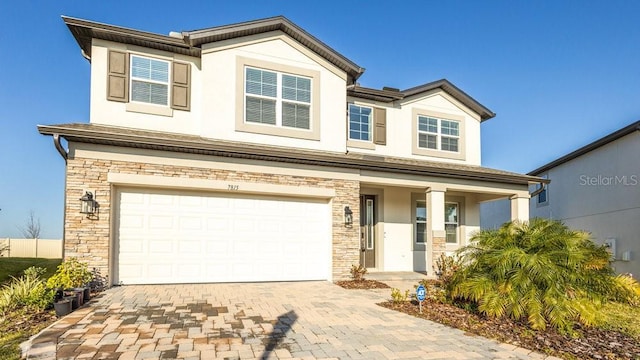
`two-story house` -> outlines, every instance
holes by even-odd
[[[347,278],[352,265],[361,263],[372,271],[432,271],[434,259],[467,243],[471,233],[479,228],[479,202],[500,198],[511,199],[511,218],[528,220],[529,184],[545,181],[537,177],[480,167],[480,124],[495,114],[445,79],[403,90],[364,88],[356,82],[365,70],[282,16],[194,31],[161,35],[78,19],[63,17],[85,57],[91,64],[90,122],[39,126],[40,133],[52,136],[57,149],[66,161],[64,255],[78,257],[108,275],[112,284],[309,280],[335,280]]]

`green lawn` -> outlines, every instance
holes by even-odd
[[[43,274],[43,278],[47,278],[54,274],[58,265],[61,263],[61,259],[26,258],[18,258],[0,257],[0,285],[10,280],[10,276],[18,277],[21,276],[24,270],[32,266],[36,266],[46,268],[47,272]]]

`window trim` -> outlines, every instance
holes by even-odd
[[[320,136],[321,116],[320,110],[321,106],[320,101],[320,72],[313,70],[301,68],[255,59],[237,56],[236,61],[236,119],[235,130],[239,132],[243,132],[320,141]],[[245,122],[245,99],[246,67],[269,71],[278,73],[280,79],[282,74],[304,77],[311,79],[310,125],[310,129],[301,129],[290,127],[283,127],[280,120],[276,118],[276,125]]]
[[[429,110],[413,108],[412,113],[412,154],[437,157],[450,159],[465,160],[466,158],[466,149],[465,145],[466,141],[465,130],[465,117],[460,115],[448,114]],[[458,152],[455,152],[437,149],[430,149],[419,147],[418,142],[419,133],[418,126],[418,120],[419,116],[434,118],[438,119],[438,124],[437,143],[439,148],[441,142],[440,140],[442,135],[440,131],[441,120],[458,122],[459,126],[458,147]]]
[[[139,104],[146,108],[147,107],[171,108],[171,95],[172,73],[172,61],[133,53],[129,53],[130,58],[129,63],[129,99],[129,103],[134,104]],[[150,79],[142,79],[133,75],[133,57],[166,63],[167,67],[167,83]],[[166,85],[167,89],[167,100],[166,104],[159,104],[148,102],[133,100],[133,81],[137,81],[154,84],[159,84]]]

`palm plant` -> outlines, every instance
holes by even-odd
[[[508,316],[517,320],[526,319],[533,329],[545,329],[548,324],[562,331],[572,331],[575,322],[593,326],[598,320],[598,308],[608,299],[621,296],[620,282],[614,281],[613,271],[609,263],[610,255],[604,246],[599,246],[591,241],[588,233],[571,230],[559,221],[543,219],[534,219],[529,222],[510,222],[497,229],[480,231],[472,239],[472,244],[461,249],[458,254],[463,266],[453,277],[450,289],[450,296],[476,303],[480,312],[495,317]]]

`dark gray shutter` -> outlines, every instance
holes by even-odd
[[[386,109],[380,108],[374,108],[374,120],[375,124],[374,129],[374,143],[380,145],[386,145]]]
[[[174,109],[188,111],[190,110],[190,65],[186,63],[172,62],[172,92],[171,107]]]
[[[129,55],[125,52],[109,50],[108,55],[108,68],[107,91],[107,99],[113,101],[128,102],[129,68]]]

